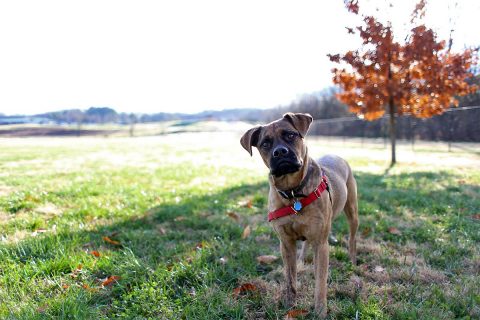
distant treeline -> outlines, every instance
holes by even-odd
[[[426,119],[403,116],[397,119],[397,138],[406,140],[417,139],[433,141],[449,141],[480,142],[480,108],[472,109],[465,109],[459,108],[441,115]],[[366,121],[358,119],[346,119],[331,121],[316,121],[312,126],[309,133],[313,135],[330,136],[337,136],[375,138],[388,138],[388,118],[382,118],[374,121]]]
[[[361,120],[348,111],[347,107],[336,99],[334,89],[317,94],[305,96],[286,106],[260,111],[255,122],[261,123],[268,122],[279,118],[286,112],[299,112],[310,113],[316,121],[310,130],[310,134],[328,136],[343,136],[377,138],[388,136],[388,118],[383,118],[373,121]],[[480,106],[480,90],[473,94],[459,98],[459,107],[451,109],[443,114],[431,118],[423,119],[407,116],[399,117],[397,123],[397,138],[402,139],[415,139],[439,141],[451,141],[480,142],[480,109],[474,106]],[[472,106],[473,108],[463,108]]]
[[[228,109],[220,111],[206,111],[195,114],[169,113],[142,114],[126,113],[117,113],[114,109],[106,107],[92,107],[84,111],[77,109],[46,113],[36,116],[61,124],[78,124],[112,123],[129,124],[181,120],[195,121],[210,120],[233,121],[245,121],[253,123],[266,123],[279,118],[286,112],[297,112],[310,113],[316,121],[311,129],[310,134],[318,135],[364,137],[386,137],[388,132],[388,125],[385,118],[374,121],[367,121],[361,120],[348,111],[347,107],[336,99],[334,88],[313,94],[305,95],[287,105],[269,109]],[[397,130],[398,138],[403,139],[412,139],[455,141],[470,141],[480,142],[480,108],[464,110],[460,108],[428,119],[421,119],[403,116],[398,118]],[[480,91],[460,99],[459,107],[472,106],[480,106]]]
[[[157,122],[179,120],[212,120],[235,121],[241,120],[246,121],[253,121],[258,119],[258,113],[263,111],[260,109],[228,109],[220,111],[204,111],[196,114],[174,113],[169,113],[163,112],[151,114],[117,113],[114,109],[107,107],[92,107],[87,110],[83,111],[79,109],[74,109],[64,110],[56,112],[52,112],[36,115],[38,117],[48,119],[56,123],[65,124],[91,124],[114,123],[127,124]]]
[[[79,109],[72,109],[46,113],[37,115],[37,116],[49,119],[60,124],[84,124],[107,123],[121,123],[126,124],[130,123],[136,119],[136,114],[118,113],[113,109],[108,107],[92,107],[84,111]]]

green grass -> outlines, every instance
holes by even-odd
[[[268,190],[266,171],[257,153],[253,159],[239,146],[237,133],[195,133],[146,138],[73,138],[0,140],[0,319],[99,319],[116,318],[139,319],[272,319],[283,318],[288,310],[279,302],[283,285],[282,264],[280,259],[270,265],[259,265],[255,258],[260,255],[279,255],[278,240],[266,220],[266,197]],[[412,319],[476,319],[480,317],[480,221],[473,216],[480,213],[480,173],[477,156],[460,152],[449,154],[444,152],[400,150],[400,165],[386,173],[388,151],[378,148],[342,147],[311,140],[310,152],[319,155],[332,152],[347,158],[354,169],[359,188],[360,224],[358,244],[359,265],[353,267],[348,260],[346,246],[348,227],[344,216],[336,220],[333,228],[342,245],[330,248],[331,263],[329,279],[329,319]],[[311,263],[299,269],[299,296],[297,308],[309,310],[306,319],[313,319],[313,273]],[[258,290],[239,297],[232,295],[233,289],[246,282],[255,284]],[[118,281],[103,288],[102,281],[113,275],[121,277]],[[247,225],[253,230],[248,238],[242,240],[242,232]],[[121,243],[117,246],[102,239],[106,236]],[[227,215],[232,211],[240,217],[238,222]],[[101,257],[94,257],[92,251],[98,251]]]

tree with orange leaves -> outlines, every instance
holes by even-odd
[[[478,88],[474,85],[469,85],[466,80],[473,76],[471,69],[477,62],[476,49],[457,53],[450,52],[451,39],[447,47],[445,41],[438,41],[435,32],[421,23],[412,28],[404,44],[395,41],[390,21],[386,26],[372,16],[362,15],[364,24],[355,29],[347,28],[349,33],[358,33],[363,41],[363,45],[359,50],[347,52],[343,54],[328,55],[331,61],[348,65],[342,69],[336,68],[332,70],[334,74],[333,80],[342,90],[337,96],[351,111],[368,120],[376,119],[388,112],[390,127],[390,137],[392,150],[391,165],[396,163],[395,143],[396,137],[395,120],[398,115],[407,115],[422,118],[440,114],[452,105],[457,106],[458,102],[455,97],[475,92]],[[411,23],[415,24],[416,20],[425,14],[425,0],[420,0],[413,11]],[[348,10],[355,14],[359,14],[358,0],[347,0],[345,4]]]

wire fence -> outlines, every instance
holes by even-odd
[[[438,146],[444,146],[450,152],[455,148],[480,154],[480,106],[469,106],[449,109],[441,115],[425,119],[417,118],[410,116],[398,116],[396,123],[397,140],[399,144],[410,144],[413,151],[418,144],[434,143]],[[325,137],[327,141],[346,143],[355,141],[363,145],[367,143],[387,148],[389,144],[389,116],[387,115],[373,121],[367,121],[354,117],[350,117],[327,119],[318,119],[313,122],[309,134],[316,136]]]

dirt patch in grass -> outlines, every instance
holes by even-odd
[[[9,213],[5,212],[1,210],[0,211],[0,225],[5,223],[9,221],[12,217],[13,215]]]
[[[31,235],[31,232],[24,230],[16,230],[13,234],[4,236],[3,235],[1,241],[8,244],[12,244],[17,243],[25,239]]]
[[[343,317],[345,309],[345,303],[366,303],[372,299],[378,302],[380,309],[388,309],[390,314],[395,312],[391,307],[395,302],[403,299],[416,301],[431,295],[429,287],[435,285],[444,296],[459,299],[456,295],[460,289],[467,295],[473,288],[459,288],[456,278],[449,278],[447,274],[442,271],[430,267],[420,255],[415,243],[409,243],[394,250],[384,242],[377,242],[371,239],[365,239],[359,238],[357,247],[359,259],[363,261],[358,266],[352,266],[349,261],[338,260],[335,256],[335,251],[347,251],[344,247],[331,247],[328,292],[329,314],[334,317]],[[244,279],[245,282],[255,283],[261,290],[265,303],[276,305],[281,309],[285,286],[282,263],[280,259],[273,270],[261,276],[250,279]],[[310,259],[306,260],[311,262],[297,264],[297,299],[295,308],[300,308],[313,312],[315,279],[314,274],[314,267]],[[261,310],[250,310],[246,318],[254,318]],[[386,247],[390,251],[391,259],[386,262]],[[405,295],[410,295],[407,299]]]
[[[49,218],[60,215],[62,212],[62,210],[53,204],[51,203],[45,203],[45,204],[34,209],[34,211],[40,214],[46,216],[44,217]]]
[[[0,197],[3,197],[8,196],[13,192],[16,190],[12,187],[7,186],[3,185],[0,185]]]

